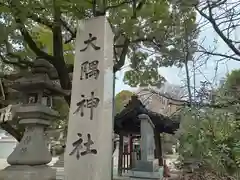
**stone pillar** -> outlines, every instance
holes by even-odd
[[[141,127],[140,125],[141,131],[141,139],[140,143],[141,149],[141,160],[148,161],[152,161],[155,159],[154,156],[154,151],[155,147],[154,140],[154,129],[155,127],[152,122],[148,115],[142,114],[138,116],[141,122]]]
[[[12,153],[8,158],[7,161],[11,166],[9,166],[0,172],[0,180],[39,180],[52,180],[56,179],[56,171],[47,165],[52,159],[50,152],[48,150],[46,138],[44,134],[44,130],[50,123],[49,121],[57,117],[57,112],[54,111],[43,105],[39,104],[26,104],[28,105],[23,105],[16,109],[16,113],[20,120],[19,123],[25,127],[25,131],[23,137]]]
[[[91,19],[80,21],[79,23],[76,42],[76,55],[74,63],[74,68],[72,84],[71,103],[69,113],[68,129],[66,147],[64,166],[65,179],[70,180],[112,180],[112,175],[111,171],[112,167],[112,156],[113,112],[113,76],[113,43],[114,35],[106,17],[104,16],[99,16]]]
[[[141,160],[136,161],[136,165],[135,166],[129,173],[130,180],[157,180],[161,179],[162,175],[162,170],[163,169],[158,166],[158,159],[155,159],[154,154],[155,145],[154,136],[154,128],[155,128],[151,120],[148,115],[144,114],[140,114],[139,117],[141,128],[140,126],[141,140],[140,144],[141,152]]]

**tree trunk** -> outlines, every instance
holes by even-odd
[[[60,7],[56,4],[55,0],[53,1],[53,5],[54,13],[54,17],[53,36],[53,50],[54,58],[53,65],[56,69],[57,70],[60,81],[61,87],[66,90],[70,90],[71,88],[71,84],[69,76],[68,71],[66,64],[64,60],[63,49],[62,35],[61,24],[61,12]],[[65,101],[66,100],[69,105],[70,103],[70,97],[65,97]]]
[[[189,71],[188,65],[188,61],[185,61],[184,65],[185,67],[187,82],[188,96],[189,97],[190,107],[192,104],[192,98],[191,89]]]
[[[189,42],[188,31],[187,26],[184,21],[185,33],[185,37],[184,48],[184,52],[186,55],[184,60],[184,64],[186,73],[187,83],[188,94],[190,105],[191,107],[192,105],[192,100],[191,85],[189,72],[188,63],[190,59],[189,48]]]

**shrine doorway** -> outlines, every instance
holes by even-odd
[[[128,171],[134,167],[134,164],[136,160],[140,160],[140,143],[139,145],[140,136],[136,135],[130,135],[126,137],[125,138],[120,136],[119,143],[119,147],[118,166],[118,175],[120,175],[120,176],[124,173],[128,173]]]

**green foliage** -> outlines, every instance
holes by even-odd
[[[237,94],[239,90],[238,90],[240,86],[240,69],[236,69],[238,70],[233,70],[232,72],[228,74],[226,80],[224,84],[224,87],[227,93],[228,90],[228,94],[233,96],[237,95]]]
[[[223,104],[225,103],[234,102],[238,101],[240,96],[239,92],[240,74],[240,70],[234,70],[228,74],[227,75],[224,82],[221,84],[219,88],[215,90],[214,95],[214,101],[217,101],[214,103],[219,103]],[[231,107],[227,109],[232,111],[236,113],[237,108],[231,108]]]
[[[134,52],[133,59],[130,66],[133,69],[126,72],[124,78],[124,82],[133,87],[136,87],[137,85],[141,86],[145,86],[149,85],[156,86],[157,84],[166,82],[165,78],[159,75],[158,72],[158,67],[159,67],[157,63],[154,59],[149,59],[147,62],[146,60],[148,57],[148,53],[141,52],[139,51],[138,53]]]
[[[171,0],[161,0],[157,1],[153,0],[147,0],[137,1],[135,10],[133,7],[133,1],[108,0],[105,7],[102,0],[97,0],[97,10],[100,11],[107,7],[107,11],[110,22],[116,35],[117,40],[120,34],[129,39],[130,43],[128,48],[127,55],[130,61],[131,70],[127,71],[124,81],[131,86],[144,86],[149,84],[154,85],[155,82],[161,82],[163,79],[157,70],[161,66],[170,66],[175,65],[180,66],[185,57],[183,46],[186,32],[188,33],[189,47],[193,47],[197,33],[195,33],[196,26],[195,22],[196,16],[194,9],[190,6],[186,4],[185,0],[178,4],[174,4],[174,8],[169,8],[173,5]],[[0,2],[0,31],[2,35],[0,39],[0,44],[4,45],[8,42],[10,48],[4,48],[0,50],[2,55],[6,55],[9,51],[22,54],[21,57],[29,57],[26,59],[33,59],[35,55],[28,45],[29,44],[19,31],[19,25],[15,19],[20,19],[40,49],[46,49],[48,54],[52,54],[53,45],[51,28],[49,26],[53,25],[53,18],[54,14],[53,1],[34,0],[30,1],[25,0],[11,1],[6,1]],[[67,40],[75,30],[77,26],[77,21],[81,19],[87,19],[93,17],[93,6],[91,1],[61,0],[55,0],[55,4],[59,7],[62,13],[62,19],[65,23],[62,27],[63,41]],[[74,60],[74,50],[72,42],[63,45],[65,62],[72,64]],[[143,54],[143,48],[147,49]],[[120,53],[116,56],[120,58]],[[190,52],[191,56],[194,52]]]
[[[120,92],[115,96],[115,113],[119,113],[121,111],[131,98],[132,94],[133,95],[135,94],[133,93],[132,92],[127,90],[124,90]]]
[[[120,70],[126,64],[124,60],[128,58],[130,65],[130,70],[125,73],[124,81],[131,86],[141,86],[161,84],[165,79],[158,73],[158,68],[162,66],[170,66],[175,65],[180,66],[184,62],[191,60],[194,50],[195,42],[198,33],[195,32],[196,26],[195,22],[196,18],[196,14],[194,8],[185,4],[189,0],[184,0],[174,4],[172,0],[129,0],[98,0],[94,1],[62,0],[2,0],[0,3],[0,60],[6,64],[17,64],[22,68],[28,69],[22,66],[23,62],[33,61],[38,56],[43,57],[54,65],[59,75],[61,86],[65,89],[70,90],[71,84],[67,69],[66,64],[73,64],[74,58],[74,44],[78,20],[83,19],[88,19],[97,16],[97,11],[101,12],[105,11],[115,35],[114,42],[114,55],[116,62],[114,70]],[[188,48],[188,55],[186,58],[186,45]],[[16,68],[13,70],[18,70],[21,68]],[[93,3],[96,2],[96,7]],[[68,97],[65,98],[69,101]]]
[[[201,107],[201,109],[185,109],[182,113],[182,120],[180,129],[178,133],[180,142],[179,150],[182,160],[193,159],[201,162],[203,166],[219,174],[224,174],[229,176],[233,176],[239,179],[240,159],[240,122],[239,120],[240,104],[233,105],[233,104],[228,107],[220,108],[217,109],[213,108]],[[240,70],[235,70],[228,74],[225,81],[214,93],[215,94],[214,103],[216,104],[220,103],[225,104],[239,99],[238,89],[240,77]]]
[[[139,11],[138,20],[131,20],[129,14],[129,21],[123,24],[123,29],[126,29],[126,33],[130,38],[135,40],[142,37],[146,37],[143,39],[153,39],[152,42],[147,41],[143,41],[142,44],[131,44],[128,55],[130,62],[130,70],[125,73],[124,82],[133,87],[140,86],[153,85],[157,82],[161,82],[165,79],[160,75],[159,76],[158,68],[164,66],[168,67],[174,65],[181,67],[184,62],[191,60],[196,48],[196,40],[198,33],[196,30],[196,14],[192,7],[187,5],[182,1],[184,3],[175,4],[173,11],[170,11],[172,4],[167,1],[155,1],[149,0],[141,11]],[[122,23],[119,19],[118,21],[119,16],[115,16],[114,20],[119,23],[121,29]],[[188,57],[186,57],[186,45],[188,48]],[[126,11],[126,13],[131,13],[131,11]]]
[[[44,26],[34,26],[32,29],[32,36],[35,41],[38,45],[40,47],[44,48],[46,52],[47,52],[51,55],[53,55],[53,46],[52,31],[43,27]],[[74,55],[73,51],[74,49],[74,45],[71,43],[65,44],[63,43],[64,58],[66,63],[69,64],[73,64],[74,60]]]
[[[184,109],[181,125],[179,132],[179,136],[180,144],[179,150],[182,160],[194,159],[201,162],[203,166],[215,171],[215,172],[225,174],[232,175],[238,171],[240,167],[240,141],[239,137],[240,133],[240,122],[236,120],[235,114],[230,112],[226,110],[220,110],[205,108],[201,110],[193,109]]]

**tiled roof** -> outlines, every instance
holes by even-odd
[[[114,127],[115,133],[120,133],[118,132],[123,131],[127,133],[139,133],[140,131],[140,122],[138,118],[138,115],[143,114],[147,114],[150,118],[155,126],[155,128],[159,133],[166,132],[164,133],[174,134],[174,133],[179,127],[179,121],[177,121],[173,120],[168,117],[158,113],[150,111],[151,110],[146,109],[144,105],[142,103],[138,98],[137,96],[132,96],[132,98],[122,111],[115,116]]]

